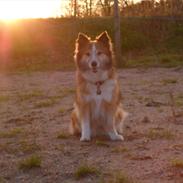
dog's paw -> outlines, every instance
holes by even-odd
[[[91,138],[89,137],[81,137],[80,140],[82,142],[86,142],[91,140]]]
[[[110,133],[109,135],[111,140],[116,141],[123,141],[124,139],[125,138],[121,135],[112,133],[113,134]]]

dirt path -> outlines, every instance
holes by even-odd
[[[74,72],[45,72],[26,74],[10,74],[8,75],[0,74],[0,178],[0,182],[20,183],[24,182],[29,183],[72,183],[76,182],[87,183],[114,183],[127,176],[132,178],[134,182],[149,183],[183,183],[183,83],[183,69],[170,69],[155,68],[151,69],[128,69],[119,71],[119,75],[124,101],[124,107],[130,114],[125,124],[124,134],[125,142],[113,142],[105,140],[95,139],[87,143],[81,143],[78,137],[68,136],[68,128],[74,95],[75,81]],[[31,168],[26,165],[22,168],[21,161],[36,154],[42,160],[39,168]],[[76,179],[76,172],[80,170],[80,165],[87,165],[90,169],[94,168],[97,170],[87,176]],[[172,115],[175,109],[176,117]]]

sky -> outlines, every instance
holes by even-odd
[[[38,18],[57,17],[63,15],[66,13],[65,6],[66,8],[66,4],[71,0],[0,0],[0,19],[8,20],[9,19],[28,18]],[[135,0],[137,1],[139,0]]]
[[[28,18],[40,18],[55,17],[61,14],[65,14],[64,13],[65,2],[67,2],[67,0],[0,0],[0,19]]]

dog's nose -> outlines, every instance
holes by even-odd
[[[95,61],[94,61],[91,63],[92,67],[96,67],[97,66],[97,62]]]

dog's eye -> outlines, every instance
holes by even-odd
[[[87,51],[86,56],[90,56],[90,53],[88,52]]]
[[[98,57],[99,56],[103,53],[99,51],[100,52],[97,52]]]

